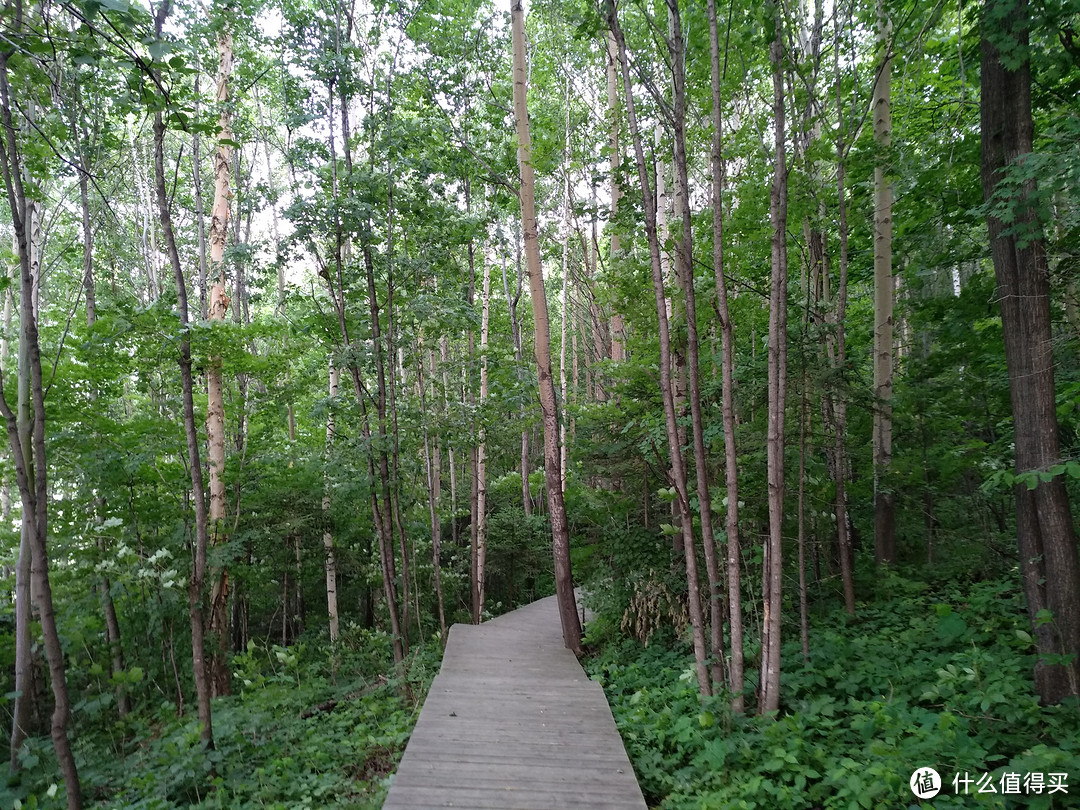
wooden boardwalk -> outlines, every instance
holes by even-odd
[[[451,629],[440,672],[434,680],[384,804],[384,810],[423,810],[449,807],[494,810],[643,810],[646,806],[600,684],[589,680],[572,653],[563,646],[555,597],[549,597],[478,626],[457,624]]]

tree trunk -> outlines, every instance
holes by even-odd
[[[729,687],[732,693],[732,711],[740,715],[744,711],[743,676],[744,671],[740,544],[738,526],[738,460],[735,436],[734,389],[734,345],[733,325],[728,304],[727,286],[724,267],[723,240],[723,189],[725,169],[722,148],[722,112],[720,52],[715,0],[708,0],[711,51],[713,140],[712,150],[713,258],[716,291],[717,313],[721,334],[721,351],[722,413],[725,447],[725,469],[727,496],[726,512],[728,612],[730,639]]]
[[[330,512],[331,502],[331,491],[327,475],[326,487],[322,503],[325,525],[323,536],[325,577],[330,641],[335,644],[339,637],[339,617],[337,599],[336,561]],[[329,361],[328,382],[328,394],[330,402],[327,414],[326,437],[327,461],[331,461],[330,457],[336,434],[336,424],[334,410],[339,384],[339,372],[332,357]]]
[[[531,160],[531,146],[526,98],[526,77],[523,0],[511,0],[511,15],[513,58],[513,104],[518,143],[517,156],[521,179],[520,197],[522,225],[534,320],[534,350],[537,368],[544,437],[545,486],[552,531],[556,589],[564,644],[576,654],[581,654],[581,626],[577,611],[570,557],[569,530],[563,495],[559,483],[561,477],[558,442],[559,416],[557,399],[551,372],[549,321],[539,248],[534,195],[534,172]]]
[[[621,163],[621,155],[619,145],[619,120],[617,66],[617,52],[613,36],[608,32],[606,40],[607,46],[607,91],[609,126],[608,140],[610,167],[610,223],[611,229],[609,257],[613,261],[621,249],[620,239],[614,220],[617,214],[619,198],[623,195],[618,181],[617,170]],[[616,363],[625,361],[624,335],[625,325],[621,313],[613,312],[610,319],[610,330],[611,360]],[[596,385],[598,401],[605,399],[604,391],[598,379]]]
[[[807,424],[809,419],[808,394],[807,390],[809,379],[804,362],[799,410],[799,445],[797,511],[798,583],[799,595],[800,638],[804,661],[809,662],[809,629],[808,600],[806,576],[806,538],[805,515],[806,486]]]
[[[439,511],[439,505],[441,493],[441,457],[438,433],[432,438],[429,426],[429,415],[426,406],[422,347],[418,347],[417,358],[417,385],[422,419],[424,427],[424,455],[431,534],[433,573],[440,630],[440,643],[445,646],[447,639],[447,628],[442,583],[441,560],[441,521]],[[436,360],[434,350],[430,354],[431,373],[433,380],[436,370]]]
[[[835,350],[833,365],[842,378],[846,371],[846,317],[849,257],[846,189],[845,188],[846,152],[840,64],[840,14],[834,14],[834,76],[837,117],[836,155],[837,159],[836,177],[838,208],[837,223],[839,247],[839,272],[836,304],[834,312]],[[833,446],[833,474],[835,491],[834,510],[836,520],[838,549],[846,613],[855,614],[855,601],[852,546],[847,509],[846,482],[846,440],[847,406],[845,389],[842,385],[833,396],[834,441]]]
[[[479,426],[474,418],[477,413],[473,371],[475,360],[475,330],[470,326],[468,333],[468,364],[463,370],[463,398],[468,397],[469,412],[473,415],[472,420],[473,433],[477,440],[469,452],[470,478],[470,590],[472,624],[481,623],[482,584],[480,569],[480,544],[479,494],[480,490],[479,471]],[[475,245],[471,236],[467,244],[468,257],[468,282],[466,290],[466,303],[471,313],[475,309]],[[464,181],[464,194],[467,215],[472,214],[471,181],[467,176]]]
[[[565,416],[565,409],[567,405],[568,381],[566,365],[567,361],[569,261],[571,226],[571,190],[570,181],[571,143],[570,82],[568,74],[565,85],[565,117],[563,207],[562,227],[563,231],[562,262],[562,274],[560,298],[561,319],[560,324],[560,397],[564,410],[564,418],[560,423],[560,488],[565,495],[566,488],[568,459],[567,428]]]
[[[522,273],[520,249],[520,243],[515,232],[516,293],[511,296],[506,270],[505,261],[502,266],[503,285],[511,320],[511,327],[519,380],[524,366],[521,327],[518,320],[517,309],[522,290]],[[532,515],[532,501],[529,486],[529,453],[528,430],[522,429],[521,436],[520,470],[522,479],[522,506],[525,515]],[[521,421],[525,423],[525,410],[522,406]]]
[[[230,184],[232,146],[231,112],[229,94],[233,56],[231,35],[224,26],[217,37],[219,63],[216,99],[220,109],[218,144],[214,159],[215,191],[211,214],[210,241],[210,272],[214,277],[208,304],[210,321],[223,321],[230,301],[225,291],[224,257],[227,239],[231,197]],[[220,357],[210,357],[207,369],[207,436],[209,471],[209,496],[210,544],[216,547],[224,544],[228,537],[225,529],[226,495],[224,479],[225,442],[222,362]],[[213,644],[209,662],[212,696],[228,695],[231,691],[231,676],[227,665],[229,573],[227,566],[223,565],[211,574],[210,616],[209,629]]]
[[[782,552],[785,484],[784,477],[785,417],[787,377],[787,261],[786,238],[787,204],[787,176],[785,146],[785,105],[783,81],[783,24],[778,5],[774,7],[778,35],[769,48],[773,69],[775,149],[774,170],[770,199],[770,219],[772,224],[770,317],[769,321],[767,466],[769,530],[763,565],[763,618],[761,680],[759,711],[762,715],[777,711],[779,706],[782,594]]]
[[[892,563],[895,559],[895,538],[894,495],[889,477],[892,454],[893,329],[894,284],[892,270],[892,183],[887,177],[889,166],[888,152],[891,142],[891,23],[885,13],[882,0],[877,0],[878,44],[881,54],[881,66],[875,82],[872,104],[875,146],[878,151],[874,171],[874,422],[873,445],[874,469],[875,557],[877,563]]]
[[[200,317],[206,320],[208,312],[207,279],[208,281],[207,240],[204,212],[204,200],[202,190],[202,166],[200,154],[201,137],[197,129],[192,131],[192,171],[199,254],[198,276],[200,295]],[[200,114],[200,86],[201,70],[196,72],[194,84],[194,112],[197,120]]]
[[[74,810],[82,806],[81,787],[67,732],[70,711],[64,657],[56,625],[48,567],[47,539],[48,499],[44,391],[38,334],[33,267],[40,267],[40,259],[31,255],[31,245],[40,233],[33,223],[33,204],[28,201],[21,173],[20,156],[11,111],[12,102],[9,80],[8,62],[13,52],[5,51],[0,54],[0,122],[3,126],[3,142],[0,148],[0,164],[16,239],[20,271],[20,361],[20,378],[28,383],[30,398],[29,420],[17,417],[8,406],[0,379],[0,411],[5,419],[22,504],[24,525],[29,547],[30,593],[37,607],[54,701],[51,723],[51,734],[56,755],[64,779],[68,807]],[[13,24],[17,31],[22,26],[20,9]],[[20,725],[13,731],[13,738],[26,728]],[[29,609],[24,609],[22,617],[28,619]],[[21,542],[20,565],[24,556]],[[17,757],[17,749],[13,748],[12,757]]]
[[[607,21],[616,43],[623,84],[629,130],[633,143],[643,199],[655,301],[657,311],[660,355],[660,382],[665,414],[665,423],[672,473],[680,519],[687,579],[689,608],[699,689],[702,695],[710,694],[710,677],[707,665],[704,624],[700,597],[692,517],[687,489],[686,473],[677,427],[671,374],[671,343],[657,228],[655,199],[649,183],[647,166],[636,116],[631,80],[623,35],[613,0],[608,0],[606,7]]]
[[[162,232],[176,284],[181,330],[179,365],[181,373],[183,412],[187,449],[187,460],[192,486],[192,498],[195,514],[195,544],[192,571],[188,587],[188,600],[192,642],[193,675],[196,691],[201,740],[207,747],[213,747],[211,704],[211,689],[206,658],[202,595],[206,574],[209,525],[199,448],[199,437],[194,414],[192,360],[188,336],[189,321],[186,283],[174,237],[164,169],[164,139],[166,129],[162,113],[155,114],[154,134],[155,184]],[[165,3],[159,7],[156,20],[156,29],[158,37],[170,5]]]
[[[670,50],[674,83],[674,126],[675,170],[681,194],[681,234],[678,240],[679,278],[682,288],[687,317],[688,390],[691,414],[693,450],[703,545],[709,591],[710,653],[710,670],[714,688],[720,688],[726,681],[724,674],[722,589],[716,555],[712,519],[712,505],[709,483],[701,401],[699,369],[699,340],[697,327],[691,216],[689,202],[686,145],[686,104],[683,32],[677,0],[668,0],[669,26],[671,31]]]
[[[386,307],[387,325],[386,335],[387,349],[386,357],[388,382],[387,389],[392,444],[391,449],[391,517],[397,532],[401,554],[401,603],[402,607],[401,624],[403,654],[408,654],[408,633],[410,602],[410,559],[409,548],[400,511],[400,477],[399,473],[400,437],[396,395],[398,384],[395,357],[398,353],[394,301],[395,288],[394,267],[394,222],[395,216],[394,193],[393,150],[394,142],[392,138],[387,141],[386,173],[387,189],[387,242],[385,250],[387,295]],[[397,55],[386,76],[386,133],[392,132],[392,87]],[[341,109],[344,138],[348,137],[347,105],[343,103]]]
[[[477,452],[477,585],[479,593],[479,610],[482,616],[486,593],[487,525],[486,513],[487,505],[486,499],[487,489],[486,471],[487,455],[486,429],[484,423],[484,411],[488,395],[488,359],[487,355],[489,335],[490,301],[490,261],[485,257],[483,264],[482,309],[480,351],[480,421]]]
[[[389,440],[387,433],[387,387],[383,343],[380,335],[379,312],[374,272],[374,264],[370,244],[364,243],[362,252],[366,274],[372,344],[374,348],[377,377],[377,393],[376,406],[379,449],[377,455],[379,501],[373,511],[377,526],[385,595],[393,640],[395,664],[401,665],[406,653],[404,632],[400,621],[394,549],[393,512],[391,481],[387,448]],[[359,383],[359,370],[353,367],[354,385],[358,399],[364,399]]]
[[[1034,178],[1024,179],[1012,198],[1001,186],[1009,171],[1033,151],[1030,64],[1027,60],[1030,19],[1027,0],[990,0],[984,13],[982,36],[982,177],[984,197],[991,205],[988,227],[1000,303],[1014,425],[1015,464],[1018,475],[1036,476],[1034,489],[1023,479],[1015,484],[1017,530],[1023,586],[1039,657],[1035,670],[1035,687],[1043,703],[1055,703],[1080,692],[1080,566],[1064,478],[1055,467],[1062,464],[1056,408],[1048,264],[1034,201],[1038,192]]]
[[[457,472],[454,446],[451,442],[447,449],[450,485],[451,515],[451,542],[456,547],[458,542],[457,519]],[[449,341],[448,336],[444,334],[440,341],[440,353],[442,364],[442,373],[444,409],[449,409],[449,388],[447,368],[449,364]]]
[[[32,650],[31,538],[33,530],[32,513],[23,506],[21,519],[19,551],[15,568],[15,684],[16,694],[13,700],[13,720],[10,747],[11,755],[10,766],[13,773],[21,770],[20,748],[30,733],[32,717],[36,712],[33,704],[34,696],[32,687],[34,662]],[[30,383],[28,347],[21,338],[21,326],[17,354],[17,423],[23,458],[32,461],[32,449],[29,443],[31,418],[30,413]],[[36,207],[27,205],[26,216],[35,216]],[[27,245],[31,253],[39,248],[32,241]],[[16,238],[14,248],[17,256],[21,247]],[[21,283],[21,276],[14,281]],[[20,311],[20,323],[24,315]]]

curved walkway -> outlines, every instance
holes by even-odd
[[[448,807],[493,810],[644,810],[646,806],[600,685],[588,679],[573,654],[563,646],[555,597],[549,597],[480,625],[453,625],[440,671],[433,682],[385,802],[383,810],[423,810]]]

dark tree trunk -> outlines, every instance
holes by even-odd
[[[983,21],[981,88],[982,176],[984,196],[991,204],[988,227],[1000,303],[1014,424],[1015,462],[1017,474],[1038,475],[1061,463],[1055,396],[1048,267],[1043,239],[1032,200],[1037,188],[1034,179],[1024,180],[1016,197],[1005,199],[998,190],[1009,169],[1033,150],[1030,64],[1023,60],[1011,70],[1003,64],[1002,51],[1009,53],[1009,63],[1026,56],[1029,36],[1027,0],[989,0]],[[1033,490],[1023,480],[1015,486],[1018,540],[1024,592],[1040,658],[1035,670],[1035,686],[1044,704],[1080,694],[1080,569],[1067,494],[1061,475],[1045,480],[1037,479]],[[1010,227],[1000,218],[1001,206],[1007,206],[1013,215]],[[1060,656],[1072,656],[1062,664]]]

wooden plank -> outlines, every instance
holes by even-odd
[[[435,678],[384,805],[387,810],[455,807],[482,810],[644,810],[645,804],[600,685],[588,680],[573,654],[563,646],[556,604],[553,596],[479,626],[453,625],[439,676]]]
[[[474,810],[579,810],[584,807],[590,810],[625,810],[639,806],[631,797],[612,796],[602,793],[547,794],[519,791],[507,791],[461,797],[449,794],[440,788],[402,786],[402,788],[392,789],[383,810],[395,810],[407,808],[411,810],[433,810],[437,808],[470,808]],[[646,807],[642,801],[640,807]]]

